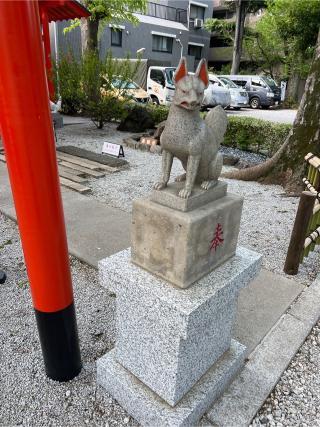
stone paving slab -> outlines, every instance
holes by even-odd
[[[238,312],[234,330],[234,338],[246,345],[249,354],[252,352],[282,315],[301,292],[305,288],[294,280],[266,270],[262,269],[255,279],[245,288],[241,290],[238,302]]]

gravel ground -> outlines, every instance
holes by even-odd
[[[239,241],[242,245],[261,252],[264,256],[264,267],[280,274],[284,274],[282,270],[298,202],[297,198],[289,197],[284,194],[282,187],[273,185],[264,185],[254,182],[246,182],[234,180],[227,180],[230,192],[241,195],[245,197]],[[91,197],[127,212],[131,212],[132,201],[137,198],[144,197],[151,192],[153,183],[157,181],[160,175],[161,165],[161,159],[159,155],[132,149],[125,147],[125,158],[130,164],[130,169],[107,175],[103,179],[90,179],[88,185],[92,190]],[[122,139],[126,137],[131,133],[116,131],[115,125],[111,125],[100,131],[91,124],[83,124],[66,126],[58,131],[58,145],[74,145],[100,153],[104,141],[121,143]],[[306,259],[295,279],[301,283],[307,285],[315,278],[317,271],[317,261],[319,254],[318,249]],[[229,153],[239,156],[246,161],[255,163],[264,160],[263,156],[231,149]],[[172,170],[172,179],[183,172],[179,161],[175,159]],[[224,152],[228,151],[223,147]]]
[[[287,369],[283,374],[277,385],[253,421],[252,426],[254,427],[262,425],[279,427],[284,426],[293,427],[297,426],[302,427],[313,427],[320,426],[320,377],[319,373],[320,363],[320,322],[318,322],[297,354]]]
[[[0,267],[7,272],[8,279],[4,285],[0,285],[0,299],[1,303],[0,318],[0,344],[1,348],[0,359],[0,425],[6,427],[20,425],[31,427],[46,426],[112,426],[137,425],[113,399],[96,386],[95,374],[96,368],[95,360],[114,347],[115,335],[115,323],[114,318],[115,298],[107,293],[98,283],[98,272],[74,258],[70,258],[75,296],[80,342],[84,368],[77,378],[67,383],[59,383],[48,379],[44,373],[41,353],[20,241],[17,225],[0,214]]]
[[[115,324],[114,320],[115,298],[98,285],[97,271],[70,257],[78,317],[78,324],[84,368],[79,377],[68,383],[56,383],[46,378],[43,369],[41,354],[17,226],[10,220],[0,214],[0,265],[8,274],[8,281],[0,287],[0,349],[0,426],[7,427],[22,425],[35,427],[46,426],[138,426],[113,399],[95,385],[95,360],[113,347],[115,339]],[[281,187],[263,185],[251,182],[229,181],[229,191],[246,196],[239,243],[263,253],[265,267],[280,274],[298,199],[284,196]],[[320,377],[318,373],[320,365],[320,323],[317,324],[255,419],[252,425],[283,426],[319,426]],[[92,197],[129,212],[133,198],[144,196],[148,193],[160,170],[160,156],[126,148],[126,159],[131,163],[131,168],[102,179],[89,181],[93,191]],[[116,135],[113,126],[102,132],[84,125],[67,126],[58,132],[59,145],[72,144],[99,152],[104,139],[121,142],[123,135]],[[316,263],[319,253],[315,253],[306,260],[296,280],[308,285],[316,274]],[[180,166],[176,161],[173,175],[180,173]]]

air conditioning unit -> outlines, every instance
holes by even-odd
[[[200,19],[196,18],[198,19],[194,19],[194,28],[202,28],[203,26],[203,21],[204,20]]]

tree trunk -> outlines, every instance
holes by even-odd
[[[309,151],[314,154],[320,156],[320,32],[319,30],[317,45],[314,60],[305,87],[305,91],[300,103],[296,118],[294,122],[293,127],[283,145],[273,157],[266,162],[257,166],[223,175],[228,178],[248,180],[255,180],[264,176],[266,181],[282,184],[287,191],[295,191],[301,188],[301,180],[305,171],[305,164],[304,157]]]
[[[98,35],[99,21],[98,19],[92,20],[89,18],[81,18],[81,38],[82,54],[83,54],[87,51],[97,51],[98,49]]]
[[[233,48],[233,56],[232,63],[231,74],[238,74],[239,72],[241,58],[242,52],[242,44],[244,31],[244,27],[246,12],[246,7],[245,3],[241,0],[237,0],[236,7],[236,19],[235,36]]]

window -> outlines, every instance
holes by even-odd
[[[153,35],[152,38],[152,50],[155,51],[161,52],[172,53],[172,50],[173,38],[169,37],[161,36],[157,35]]]
[[[252,86],[266,87],[266,85],[262,80],[258,79],[252,79]]]
[[[163,86],[165,85],[165,79],[162,70],[154,69],[152,69],[150,74],[150,78]]]
[[[113,46],[117,46],[121,47],[122,45],[122,30],[114,28],[111,28],[111,45]]]
[[[204,20],[205,10],[205,8],[204,7],[191,4],[190,7],[190,21],[194,22],[194,19],[200,19]]]
[[[234,15],[234,13],[227,10],[214,10],[212,14],[212,18],[221,19],[229,19],[233,17]]]
[[[196,59],[201,59],[202,53],[202,46],[198,46],[190,44],[188,46],[188,55],[196,57],[194,58]]]
[[[216,36],[212,36],[210,39],[210,47],[227,47],[231,46],[231,42],[227,40],[222,37]]]
[[[247,83],[247,81],[243,80],[233,80],[233,82],[237,85],[241,87],[245,87]]]

